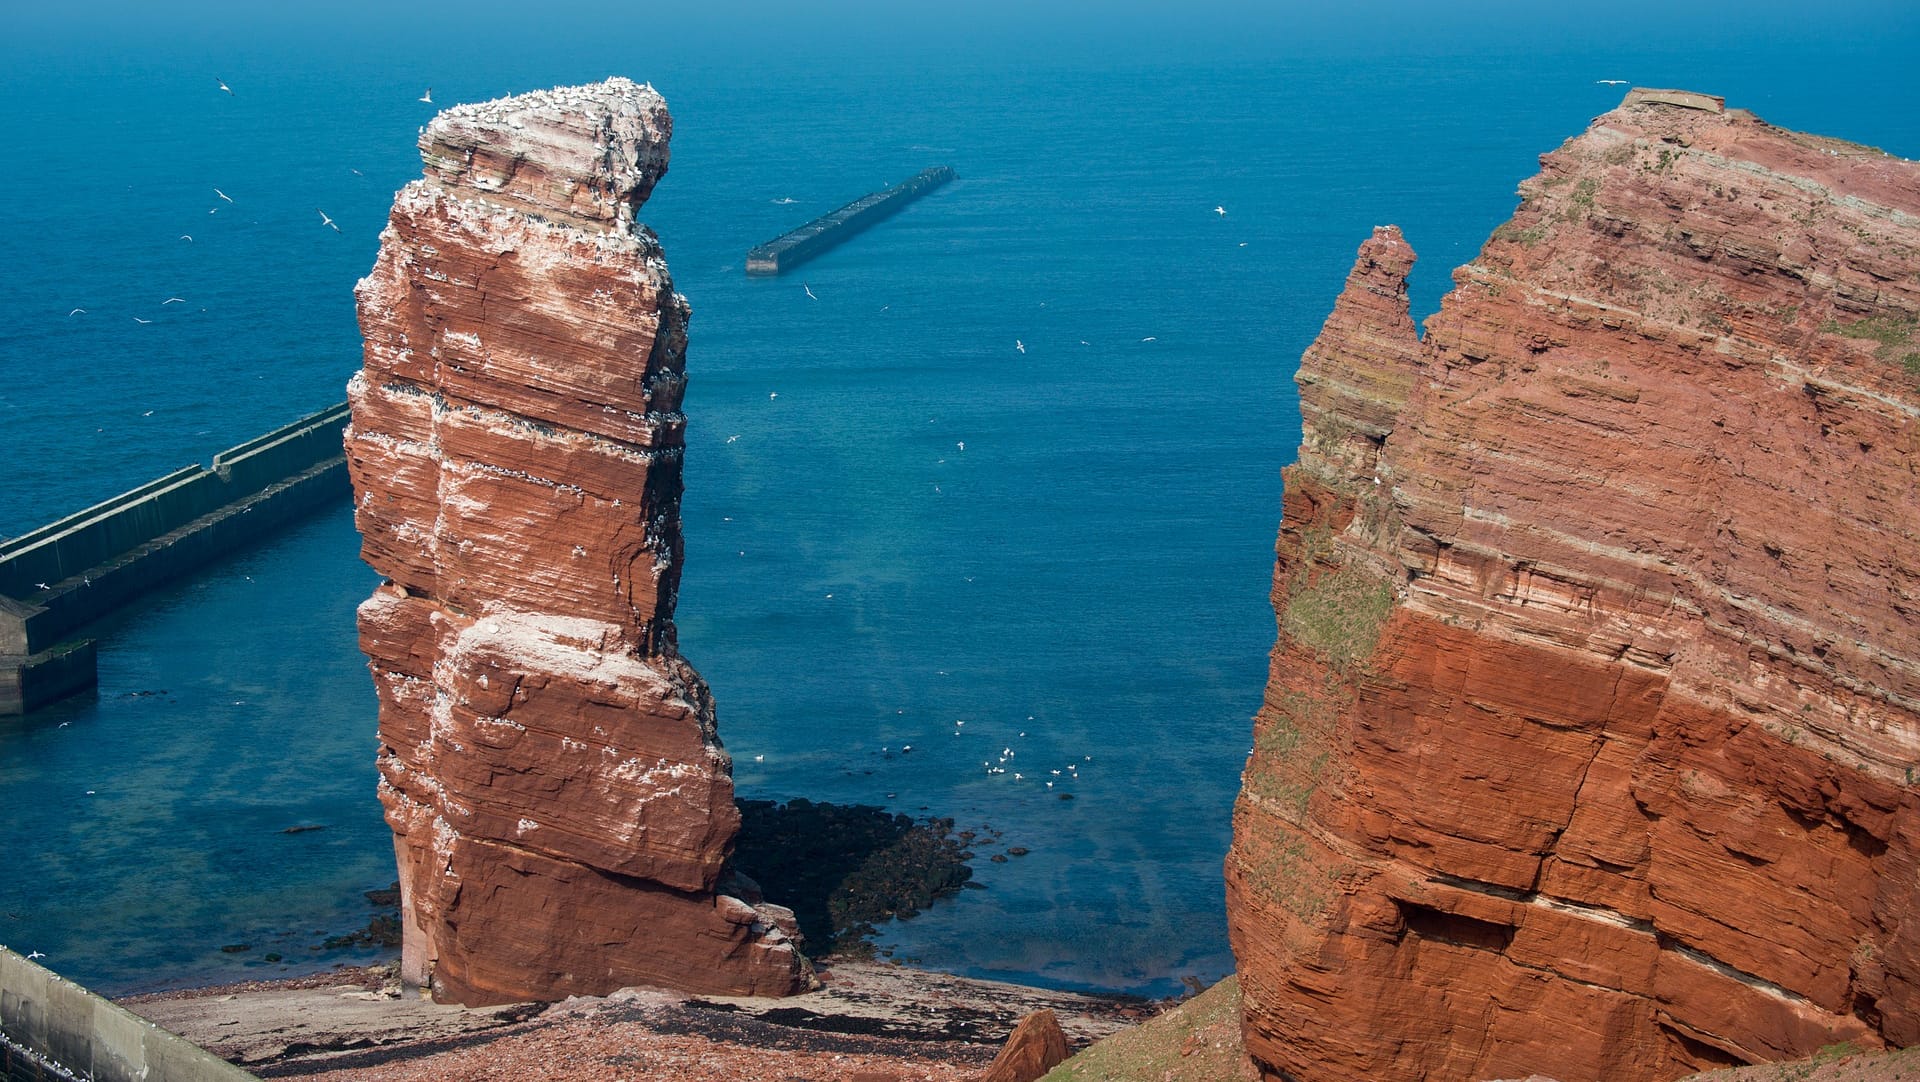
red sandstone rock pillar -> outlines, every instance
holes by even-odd
[[[1416,338],[1403,285],[1413,253],[1391,228],[1366,241],[1332,316],[1300,365],[1304,444],[1288,471],[1272,598],[1280,629],[1226,859],[1229,928],[1241,978],[1247,1048],[1270,1080],[1428,1082],[1546,1074],[1570,1082],[1650,1082],[1721,1065],[1805,1056],[1832,1042],[1920,1044],[1920,395],[1920,166],[1853,144],[1780,130],[1703,95],[1639,92],[1555,152]]]
[[[394,834],[403,897],[403,974],[444,1001],[480,1004],[606,992],[645,983],[707,993],[788,994],[810,983],[810,969],[785,932],[791,915],[718,893],[739,816],[707,686],[676,651],[672,615],[680,571],[684,359],[688,305],[674,290],[657,240],[633,215],[667,167],[671,116],[653,88],[618,79],[446,109],[419,139],[426,174],[397,195],[375,267],[356,289],[365,366],[348,384],[353,414],[346,441],[365,559],[388,579],[359,610],[361,634],[380,700],[379,794]]]

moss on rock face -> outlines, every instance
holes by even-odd
[[[1337,670],[1347,672],[1356,661],[1371,655],[1394,600],[1392,586],[1386,578],[1360,568],[1348,567],[1323,574],[1293,590],[1281,620],[1285,631],[1298,641],[1324,655]]]

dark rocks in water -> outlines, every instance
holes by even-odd
[[[338,949],[352,947],[375,947],[396,949],[401,946],[402,928],[398,914],[399,899],[399,885],[397,881],[388,888],[367,891],[362,894],[377,911],[365,928],[347,934],[328,937],[321,945],[322,949]]]
[[[328,937],[322,944],[323,949],[338,949],[350,947],[367,946],[397,949],[401,944],[401,926],[397,914],[381,914],[373,917],[366,928],[344,935]]]
[[[742,822],[731,864],[733,870],[758,882],[768,901],[793,909],[811,953],[871,956],[873,924],[891,918],[909,919],[941,897],[957,893],[972,877],[971,854],[954,834],[951,818],[916,819],[869,805],[837,805],[796,798],[784,804],[763,800],[739,800]]]
[[[1020,857],[1031,854],[1029,848],[1021,846],[1015,846],[1007,849],[1006,851],[1009,856]]]
[[[320,831],[327,829],[325,825],[313,824],[315,825],[296,825],[282,830],[281,833],[289,835]]]
[[[235,954],[249,952],[252,948],[250,944],[232,944],[228,945],[224,945],[219,949],[224,953]]]

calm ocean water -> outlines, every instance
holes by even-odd
[[[1601,77],[1714,91],[1772,121],[1920,155],[1919,28],[1901,5],[1841,4],[1829,23],[1802,29],[1782,10],[1737,28],[1671,4],[1603,28],[1493,4],[1483,26],[1362,3],[1340,21],[1298,25],[1277,8],[1168,19],[1131,6],[1086,22],[988,5],[974,22],[761,22],[753,5],[726,5],[710,19],[628,16],[590,33],[493,11],[431,32],[359,11],[273,23],[220,4],[169,15],[20,15],[0,51],[0,143],[12,152],[0,189],[0,535],[14,534],[339,400],[359,357],[350,288],[371,265],[392,191],[419,173],[412,138],[439,103],[624,74],[656,83],[676,115],[672,170],[645,210],[693,307],[681,648],[712,684],[742,796],[868,802],[995,827],[1032,856],[978,867],[979,890],[885,931],[898,956],[948,971],[1157,995],[1228,970],[1219,861],[1274,629],[1267,599],[1282,468],[1299,440],[1292,374],[1372,225],[1398,222],[1417,250],[1415,316],[1426,315],[1546,152],[1620,99]],[[367,957],[313,947],[366,921],[361,892],[392,881],[390,841],[373,794],[374,704],[351,618],[373,585],[344,505],[127,613],[102,634],[99,696],[0,724],[0,940],[108,992],[271,975]],[[843,201],[941,162],[961,179],[870,234],[784,278],[746,280],[743,250]],[[1006,775],[982,767],[1014,749]]]

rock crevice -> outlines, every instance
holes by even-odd
[[[708,688],[676,650],[673,617],[682,553],[679,521],[687,303],[675,292],[657,239],[633,217],[667,167],[671,117],[653,88],[619,79],[447,109],[420,136],[425,175],[398,193],[374,269],[357,287],[365,367],[348,385],[353,417],[345,438],[365,559],[387,579],[358,611],[380,705],[379,787],[402,875],[403,975],[445,1000],[473,1005],[604,993],[641,983],[713,994],[790,994],[812,980],[785,911],[728,897],[718,887],[740,821]]]

